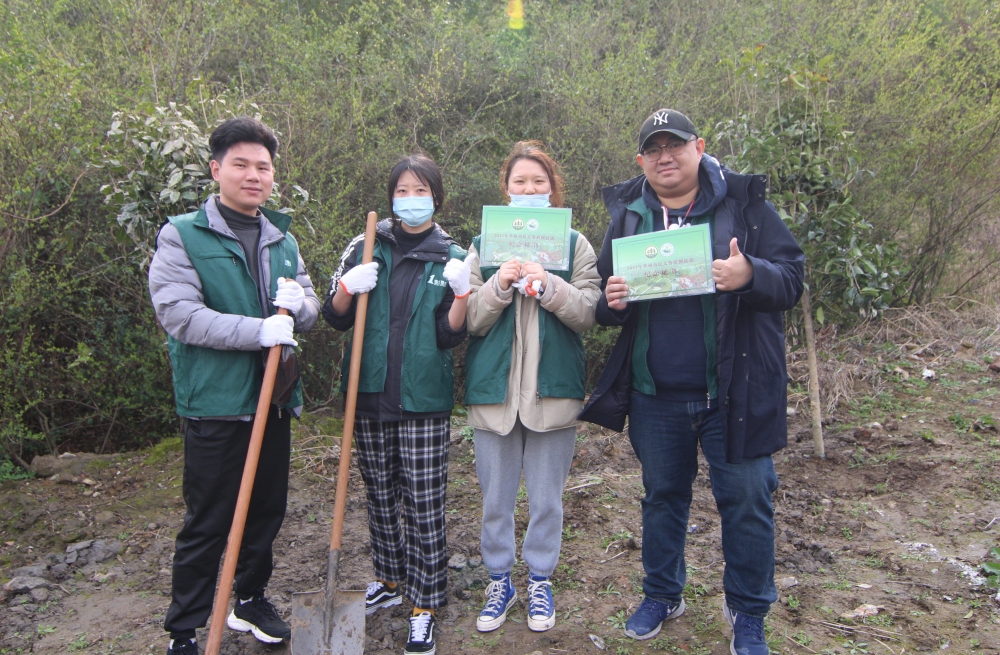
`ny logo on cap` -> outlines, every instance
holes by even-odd
[[[659,111],[654,116],[654,126],[663,125],[668,124],[668,120],[669,116],[667,111]]]

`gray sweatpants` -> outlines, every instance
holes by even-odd
[[[483,509],[481,549],[484,564],[491,573],[501,574],[512,571],[515,559],[514,511],[522,470],[524,474],[529,504],[529,523],[522,547],[522,556],[532,574],[548,577],[555,571],[560,553],[563,514],[562,495],[573,457],[576,431],[574,426],[547,432],[536,432],[523,426],[518,418],[510,434],[503,435],[476,428],[474,435],[477,472],[483,495]]]

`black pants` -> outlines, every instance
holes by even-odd
[[[194,629],[205,626],[212,609],[218,573],[233,518],[253,424],[245,421],[189,420],[185,423],[183,494],[187,507],[183,528],[177,536],[172,578],[172,599],[163,627],[174,635],[194,637]],[[266,427],[235,576],[235,588],[239,597],[245,599],[262,592],[273,572],[272,544],[283,522],[287,498],[290,451],[290,411],[282,411],[279,418],[277,408],[272,405]]]

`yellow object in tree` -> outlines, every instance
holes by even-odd
[[[522,0],[509,0],[506,12],[509,17],[509,20],[508,24],[509,28],[517,30],[524,28],[524,16]]]

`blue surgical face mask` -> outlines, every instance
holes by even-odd
[[[393,212],[397,216],[407,225],[411,227],[417,227],[424,224],[430,219],[434,212],[434,202],[432,196],[408,196],[406,197],[397,197],[393,199]]]
[[[509,206],[525,208],[542,208],[551,207],[549,202],[550,194],[541,194],[521,195],[511,194]]]

